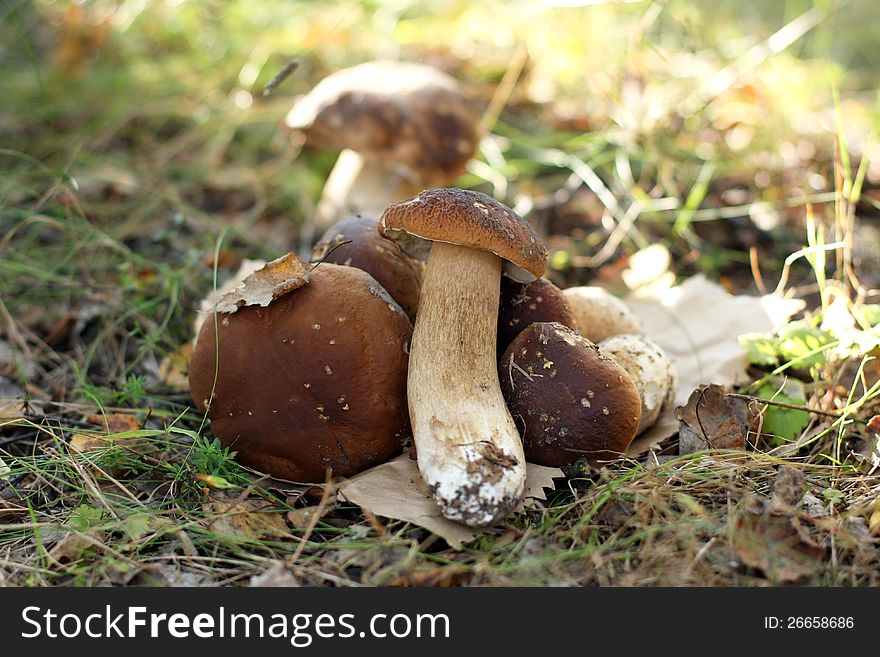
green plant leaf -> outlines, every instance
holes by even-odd
[[[867,325],[874,326],[880,325],[880,304],[867,304],[858,309],[862,319]]]
[[[833,343],[835,339],[831,333],[811,325],[805,321],[799,320],[785,325],[779,332],[779,351],[782,358],[786,361],[796,361],[795,365],[800,368],[806,368],[825,363],[826,356],[824,351],[816,351]]]
[[[768,405],[765,410],[762,431],[775,437],[774,445],[792,441],[800,435],[809,423],[810,419],[807,411],[791,409]],[[803,397],[789,396],[773,385],[765,384],[756,390],[756,395],[762,399],[775,401],[788,404],[805,406],[806,401]]]
[[[762,333],[748,333],[738,336],[739,343],[745,348],[747,357],[750,363],[757,365],[775,366],[779,364],[779,359],[778,340],[770,335]]]
[[[846,497],[842,491],[832,488],[828,487],[822,490],[822,494],[823,498],[835,505],[842,503]]]
[[[93,506],[82,504],[73,510],[67,524],[72,529],[83,532],[101,525],[104,518],[104,511]]]

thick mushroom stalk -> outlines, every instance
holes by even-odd
[[[497,370],[496,345],[496,324],[498,312],[501,258],[492,253],[435,241],[431,248],[422,289],[419,314],[412,342],[408,375],[409,410],[421,473],[446,517],[473,526],[484,526],[499,520],[512,511],[522,496],[525,482],[525,459],[518,431],[501,394]]]
[[[326,227],[351,212],[377,216],[389,205],[400,200],[413,196],[426,186],[425,182],[419,177],[405,175],[404,167],[400,166],[395,167],[379,158],[368,159],[354,150],[344,149],[340,154],[324,185],[317,207],[316,224],[320,227]]]
[[[502,518],[516,506],[525,488],[525,460],[517,429],[504,402],[497,373],[496,340],[501,270],[529,281],[544,274],[547,256],[546,248],[527,222],[495,199],[478,192],[451,188],[426,190],[413,198],[387,207],[380,220],[378,232],[398,242],[409,255],[423,254],[430,245],[413,337],[408,374],[409,412],[420,470],[444,516],[472,526],[485,526]]]

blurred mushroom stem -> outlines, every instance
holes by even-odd
[[[411,349],[408,376],[409,409],[420,469],[444,515],[449,518],[472,526],[485,526],[502,518],[515,508],[523,493],[525,480],[525,459],[519,434],[501,393],[497,370],[496,345],[496,325],[498,313],[501,261],[495,254],[441,242],[434,242],[428,259]]]
[[[314,228],[316,234],[320,235],[336,222],[346,216],[353,214],[378,216],[391,204],[416,195],[423,189],[420,183],[414,176],[407,177],[405,167],[391,168],[385,163],[372,159],[368,160],[354,150],[344,149],[340,154],[324,185],[317,209],[317,215]]]

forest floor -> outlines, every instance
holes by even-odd
[[[880,126],[876,91],[880,54],[868,52],[880,22],[870,3],[785,3],[762,18],[723,2],[705,15],[690,3],[672,1],[529,9],[523,4],[501,19],[498,3],[463,3],[440,17],[421,4],[234,2],[6,3],[0,25],[0,363],[0,586],[116,585],[515,586],[525,585],[862,586],[880,584],[880,414],[880,304],[880,151],[873,132]],[[486,192],[522,211],[551,247],[549,278],[562,287],[593,283],[621,293],[630,256],[655,243],[666,247],[677,282],[702,273],[730,293],[803,299],[805,308],[775,334],[746,338],[749,381],[732,391],[790,405],[748,404],[753,420],[746,450],[679,453],[678,434],[638,458],[568,471],[542,501],[457,549],[418,525],[376,516],[310,488],[266,479],[240,467],[215,438],[190,398],[184,371],[196,308],[248,258],[272,259],[304,245],[317,197],[336,155],[302,146],[283,124],[293,100],[333,70],[378,57],[426,62],[453,74],[484,109],[480,154],[457,185]],[[293,58],[299,65],[269,96],[262,89]],[[838,53],[843,34],[852,48],[849,58]],[[798,386],[779,391],[783,374]]]

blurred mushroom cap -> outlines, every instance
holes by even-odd
[[[415,63],[380,60],[368,62],[335,72],[320,82],[307,94],[298,100],[286,117],[288,127],[303,131],[311,145],[338,150],[350,149],[369,159],[382,159],[387,167],[395,163],[406,168],[427,187],[447,184],[461,174],[476,151],[479,140],[477,116],[452,77],[432,67]]]
[[[599,286],[579,286],[565,289],[564,293],[569,302],[580,332],[583,336],[596,343],[610,336],[626,333],[633,334],[643,334],[642,323],[625,302]]]

